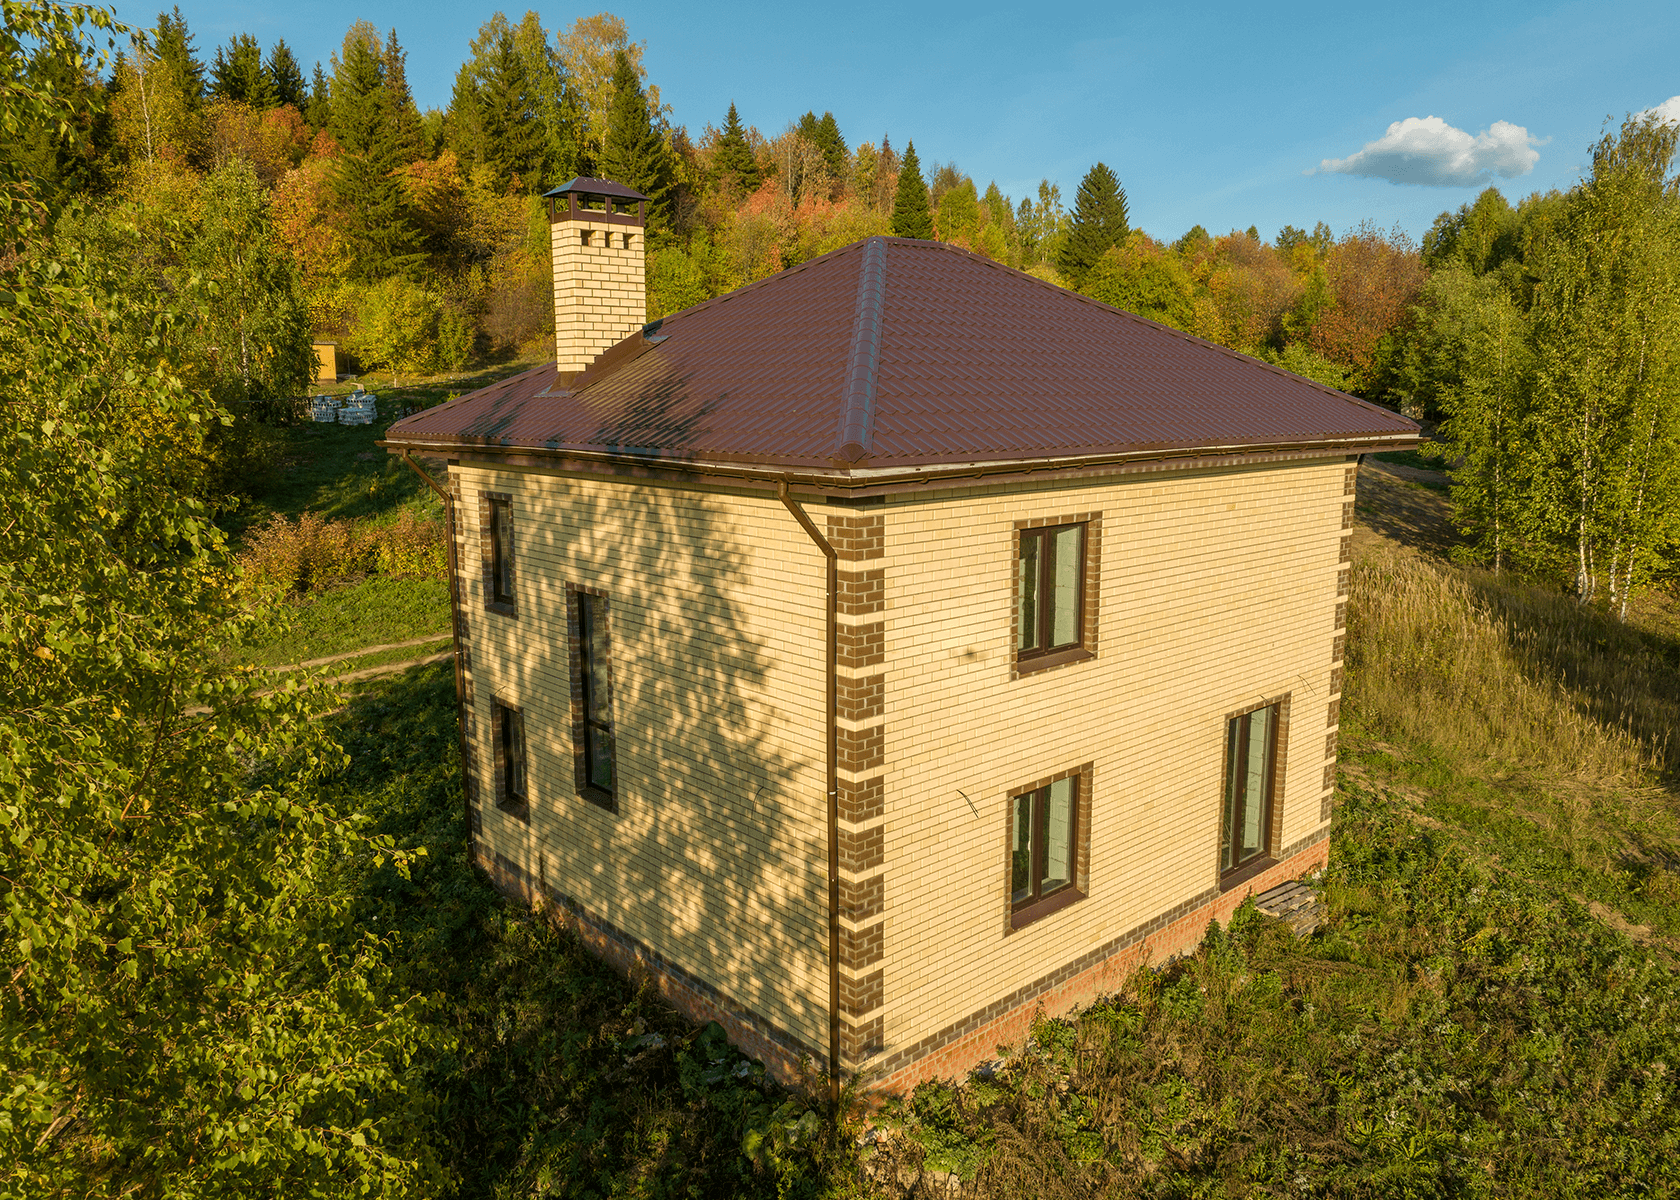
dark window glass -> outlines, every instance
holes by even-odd
[[[610,793],[614,785],[614,745],[610,672],[610,654],[606,597],[579,593],[578,598],[579,625],[579,659],[584,702],[586,778],[589,784]]]
[[[1234,870],[1265,854],[1270,834],[1272,787],[1279,706],[1273,705],[1233,718],[1228,722],[1224,814],[1222,837],[1222,870]]]
[[[1059,893],[1075,884],[1077,837],[1078,776],[1071,776],[1034,791],[1015,796],[1012,801],[1011,874],[1012,901],[1017,910]]]
[[[513,547],[511,505],[508,500],[490,500],[490,533],[492,557],[492,600],[497,603],[513,604]]]
[[[519,711],[498,705],[497,712],[500,742],[503,790],[506,801],[511,804],[524,804],[526,797],[526,757],[522,715]]]
[[[1083,639],[1084,548],[1085,524],[1077,524],[1021,531],[1018,570],[1017,653],[1021,661],[1079,647]]]

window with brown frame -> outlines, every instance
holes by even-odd
[[[1090,821],[1086,810],[1091,769],[1087,766],[1038,783],[1010,796],[1009,864],[1010,928],[1018,928],[1083,898]]]
[[[1054,526],[1019,529],[1016,588],[1016,657],[1018,669],[1046,666],[1084,656],[1086,633],[1086,559],[1087,523],[1081,522]]]
[[[483,601],[486,609],[506,616],[518,617],[515,586],[515,562],[513,497],[510,493],[479,492],[479,504],[483,583]]]
[[[493,709],[492,734],[495,740],[496,788],[498,806],[506,810],[521,813],[527,810],[527,762],[522,711],[497,701]]]
[[[1274,787],[1277,763],[1281,703],[1273,703],[1228,719],[1220,868],[1226,877],[1265,862],[1270,846]]]
[[[616,811],[616,754],[611,671],[610,613],[608,596],[568,584],[569,627],[573,681],[573,727],[577,788],[584,797]]]
[[[491,580],[492,586],[492,601],[498,604],[512,605],[514,601],[513,578],[513,556],[511,500],[493,499],[490,503],[490,536],[492,552]]]

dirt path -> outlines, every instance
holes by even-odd
[[[439,633],[431,635],[399,642],[371,646],[291,664],[279,665],[268,669],[278,673],[310,668],[348,659],[357,658],[380,652],[425,644],[442,640],[451,635]]]
[[[1447,483],[1446,474],[1382,462],[1369,456],[1360,466],[1353,546],[1357,553],[1380,541],[1444,560],[1453,546],[1463,541],[1451,524],[1451,507],[1447,492],[1438,489]]]
[[[338,685],[402,673],[412,668],[448,661],[453,657],[454,651],[448,650],[439,653],[383,664],[330,677],[319,681],[331,685]],[[364,655],[377,651],[437,641],[435,637],[354,652],[272,669],[279,673]],[[185,716],[200,716],[212,711],[208,706],[197,705],[184,710]],[[260,696],[276,689],[265,689],[254,694]]]
[[[340,684],[374,678],[386,675],[401,673],[411,668],[450,660],[454,656],[451,650],[426,656],[354,671],[332,677],[324,681],[330,684]]]

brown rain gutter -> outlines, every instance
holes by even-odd
[[[826,749],[827,839],[829,908],[828,917],[829,941],[829,1099],[835,1121],[839,1119],[840,1069],[839,964],[840,941],[839,908],[838,747],[837,623],[837,552],[818,529],[802,506],[792,499],[786,479],[777,480],[777,495],[826,558],[825,620],[826,628]]]
[[[455,687],[457,704],[458,743],[462,774],[462,790],[469,860],[476,856],[473,848],[472,809],[467,778],[469,758],[466,738],[465,685],[462,655],[462,627],[456,543],[456,511],[452,495],[438,484],[411,456],[413,450],[405,448],[400,456],[443,501],[446,519],[446,561],[449,574]]]

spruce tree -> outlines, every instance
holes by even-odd
[[[190,111],[196,112],[201,106],[204,95],[204,66],[197,57],[192,37],[177,4],[171,13],[158,13],[154,50],[164,65]]]
[[[332,124],[330,83],[318,60],[314,65],[312,87],[307,97],[303,111],[306,120],[311,127],[316,130],[326,129]]]
[[[393,152],[406,164],[422,156],[424,143],[419,114],[406,79],[406,52],[400,47],[394,27],[389,31],[384,50],[383,69],[387,116]]]
[[[277,41],[271,50],[267,62],[267,72],[274,89],[275,105],[291,105],[302,113],[307,103],[308,97],[301,69],[293,53],[282,38]]]
[[[484,65],[482,81],[476,94],[481,137],[480,161],[492,167],[500,184],[508,187],[516,176],[528,191],[541,182],[545,132],[536,118],[532,83],[525,58],[520,54],[511,31],[504,29],[500,31]]]
[[[452,92],[450,103],[444,114],[444,143],[464,166],[477,166],[484,162],[484,137],[481,110],[481,94],[470,63],[465,63],[458,69]]]
[[[837,183],[844,180],[850,156],[848,148],[832,112],[826,110],[817,127],[817,144],[824,156],[830,175]]]
[[[823,158],[825,171],[836,190],[845,180],[849,163],[849,153],[832,112],[825,112],[822,118],[818,118],[813,111],[808,111],[798,122],[797,133],[815,148]]]
[[[212,80],[210,93],[217,98],[243,104],[258,110],[265,110],[276,106],[278,102],[274,83],[263,63],[260,45],[252,35],[240,34],[230,40],[226,48],[217,48],[211,69]]]
[[[1077,288],[1091,269],[1107,250],[1123,241],[1129,233],[1126,196],[1113,172],[1100,161],[1085,176],[1079,188],[1070,226],[1057,261],[1057,267],[1070,284]]]
[[[714,150],[712,171],[716,180],[733,179],[746,195],[756,191],[761,181],[756,159],[748,142],[735,104],[732,100],[723,130]]]
[[[932,241],[934,233],[927,188],[919,170],[919,162],[912,140],[907,145],[900,170],[890,232],[895,236]]]
[[[397,172],[406,165],[399,140],[393,134],[377,33],[360,21],[346,39],[344,56],[332,85],[331,132],[342,149],[330,180],[331,191],[345,217],[345,232],[355,256],[355,273],[365,280],[410,272],[420,265],[419,236],[411,218],[406,191]]]
[[[617,51],[613,84],[614,90],[599,169],[604,177],[636,189],[649,197],[649,226],[666,228],[675,191],[675,157],[661,133],[652,125],[645,95],[634,67],[626,53]]]

